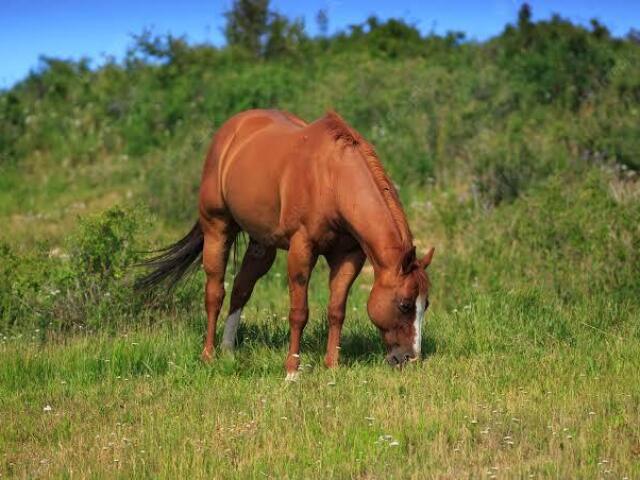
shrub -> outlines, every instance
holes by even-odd
[[[69,245],[73,271],[81,277],[96,277],[104,281],[120,279],[129,268],[139,260],[139,254],[134,248],[134,236],[140,227],[139,223],[142,215],[138,211],[115,206],[100,214],[81,219],[78,232],[70,238]]]
[[[526,3],[521,10],[517,27],[508,26],[499,41],[503,48],[501,62],[504,68],[511,73],[514,84],[531,102],[556,103],[575,109],[589,96],[608,82],[608,76],[615,62],[608,35],[604,36],[598,28],[593,33],[572,24],[556,15],[549,21],[532,23]]]
[[[34,252],[20,255],[6,244],[0,244],[0,329],[5,331],[15,329],[38,328],[68,329],[74,327],[96,327],[105,325],[117,325],[128,322],[138,315],[146,298],[132,294],[133,267],[140,258],[141,244],[138,237],[144,224],[145,209],[115,206],[100,214],[81,219],[78,230],[69,237],[66,250],[55,248],[48,250],[42,245]]]

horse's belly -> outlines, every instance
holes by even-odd
[[[248,233],[250,237],[265,245],[274,246],[285,248],[289,245],[284,232],[279,223],[279,211],[277,203],[269,201],[266,198],[255,195],[242,195],[237,198],[232,193],[231,198],[228,202],[228,207],[234,219],[243,230]]]
[[[274,172],[255,166],[251,168],[242,168],[242,165],[235,165],[239,168],[230,169],[225,182],[224,195],[226,205],[237,224],[254,239],[262,244],[284,248],[288,248],[288,240],[284,231],[280,224],[281,206],[279,195],[279,183]]]

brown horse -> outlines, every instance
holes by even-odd
[[[230,250],[239,232],[246,231],[251,241],[234,282],[221,348],[234,349],[241,310],[247,302],[256,283],[273,265],[277,248],[288,250],[288,264],[290,343],[285,365],[288,379],[296,379],[300,362],[299,353],[301,336],[308,319],[308,283],[318,256],[323,254],[330,268],[329,334],[325,362],[328,367],[337,365],[340,336],[348,293],[366,258],[372,263],[375,278],[367,306],[369,316],[380,332],[387,350],[386,360],[393,366],[420,358],[422,320],[428,305],[429,281],[425,270],[431,261],[434,248],[418,261],[409,227],[396,192],[371,146],[337,114],[332,112],[310,124],[286,112],[271,110],[250,110],[236,115],[221,126],[209,148],[202,175],[199,205],[200,218],[185,237],[147,262],[154,270],[139,281],[138,287],[148,287],[166,281],[174,285],[201,256],[206,275],[205,302],[208,324],[202,359],[208,361],[213,357],[217,319],[224,299],[224,275]]]

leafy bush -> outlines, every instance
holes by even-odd
[[[81,219],[78,229],[70,236],[65,249],[57,247],[48,250],[42,245],[37,251],[21,255],[5,243],[0,246],[0,330],[5,331],[17,328],[50,328],[55,330],[75,328],[115,326],[134,322],[148,298],[133,293],[134,265],[140,260],[142,245],[139,236],[145,225],[146,209],[115,206],[98,215],[94,215]]]
[[[535,102],[551,103],[556,102],[575,109],[590,95],[607,83],[609,74],[615,62],[613,50],[616,46],[609,41],[608,31],[605,35],[599,27],[592,32],[576,26],[556,15],[549,21],[532,23],[530,19],[530,10],[526,4],[521,8],[517,27],[508,26],[499,42],[502,52],[501,64],[510,72],[518,90]]]
[[[113,207],[100,214],[81,219],[78,232],[70,238],[69,247],[73,270],[83,277],[95,277],[103,281],[116,280],[122,278],[129,267],[139,260],[139,253],[134,250],[134,236],[139,227],[141,213],[130,210],[126,210],[120,207]]]

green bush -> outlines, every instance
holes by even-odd
[[[517,26],[508,26],[499,41],[502,54],[501,64],[510,74],[517,90],[531,102],[556,103],[575,109],[592,94],[608,83],[609,74],[615,63],[614,50],[616,46],[600,29],[596,28],[591,32],[576,26],[556,15],[551,20],[532,23],[530,19],[530,12],[525,4],[521,10]]]
[[[141,255],[134,248],[134,236],[140,227],[141,213],[134,210],[128,210],[118,206],[106,210],[101,214],[81,219],[78,232],[70,238],[69,247],[72,269],[79,276],[89,278],[95,277],[103,281],[116,280],[122,278],[132,265],[139,261]]]
[[[81,219],[78,229],[69,237],[66,247],[49,249],[42,244],[36,251],[23,254],[18,253],[6,243],[0,244],[0,331],[30,328],[49,328],[57,331],[75,328],[116,326],[133,322],[149,298],[134,293],[133,288],[134,265],[141,259],[143,244],[139,236],[143,230],[148,212],[144,209],[115,206],[98,215],[94,215]]]

